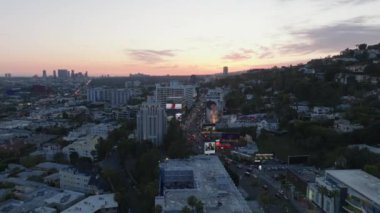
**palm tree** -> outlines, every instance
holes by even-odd
[[[197,212],[198,213],[203,213],[204,212],[203,208],[204,210],[204,205],[202,201],[198,200],[198,202],[197,202],[195,207]]]

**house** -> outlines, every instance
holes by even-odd
[[[338,132],[345,133],[364,128],[362,125],[358,124],[352,124],[349,120],[343,119],[339,119],[334,121],[334,129]]]
[[[60,188],[66,190],[70,190],[83,193],[90,194],[95,194],[102,193],[108,189],[108,187],[104,180],[97,173],[92,171],[84,170],[73,167],[65,168],[59,171],[60,181]]]
[[[40,155],[44,156],[45,159],[49,161],[53,160],[53,159],[55,155],[56,154],[61,152],[61,148],[59,144],[50,143],[46,143],[41,146],[40,149],[30,154],[33,155]]]
[[[297,71],[303,72],[305,75],[311,75],[316,73],[315,70],[316,69],[305,67],[301,68]]]
[[[349,71],[355,73],[364,73],[364,71],[367,66],[366,64],[362,65],[360,64],[356,64],[354,65],[346,66],[345,68]]]

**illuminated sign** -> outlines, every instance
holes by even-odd
[[[182,104],[167,103],[166,105],[166,109],[176,109],[177,110],[182,109]]]
[[[207,154],[215,154],[216,147],[215,146],[215,142],[205,142],[204,145],[204,153]]]

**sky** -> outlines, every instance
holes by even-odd
[[[380,43],[380,0],[202,0],[32,0],[0,0],[0,74],[10,73],[14,76],[24,76],[41,75],[44,68],[50,76],[53,70],[64,68],[77,71],[88,71],[90,75],[95,76],[108,74],[112,76],[126,76],[132,73],[143,73],[153,75],[179,75],[202,74],[222,72],[222,66],[228,66],[230,71],[239,71],[255,68],[264,68],[279,65],[297,64],[312,59],[337,54],[345,48],[353,48],[360,43],[375,44]]]

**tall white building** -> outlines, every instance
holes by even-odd
[[[168,84],[156,84],[155,97],[158,103],[163,107],[164,107],[166,103],[173,103],[182,104],[188,107],[192,106],[193,105],[196,94],[195,86],[191,85],[184,85],[180,83],[175,81],[172,81]]]
[[[127,104],[128,100],[129,102],[130,94],[128,89],[113,89],[111,92],[111,103],[112,107],[118,107]]]
[[[92,102],[110,102],[112,107],[118,107],[127,104],[130,98],[131,93],[129,89],[124,88],[114,89],[102,87],[96,87],[94,88],[88,88],[87,91],[87,101]]]
[[[148,100],[148,102],[143,103],[140,109],[137,114],[137,138],[139,141],[148,140],[152,141],[152,143],[158,145],[162,144],[167,128],[167,118],[165,110],[158,102],[152,100]]]

